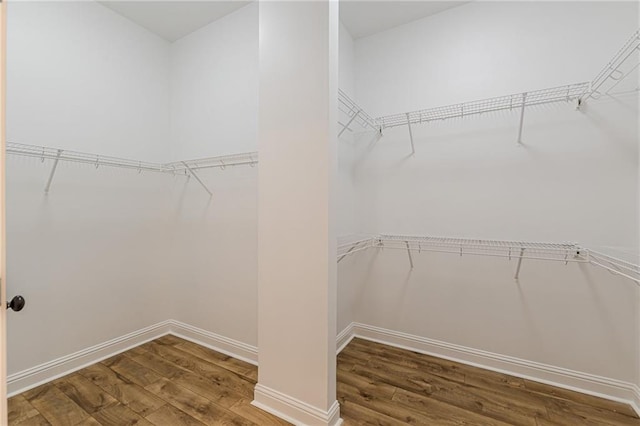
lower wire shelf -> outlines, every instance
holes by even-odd
[[[499,257],[518,260],[515,277],[518,278],[523,259],[550,261],[586,263],[603,268],[614,274],[622,276],[640,284],[640,266],[584,247],[576,243],[570,242],[557,243],[501,240],[472,239],[443,237],[393,235],[384,234],[353,238],[342,238],[338,245],[338,263],[348,256],[372,248],[398,250],[406,250],[411,268],[413,268],[413,261],[412,252],[435,252],[457,254],[461,256],[470,255]]]

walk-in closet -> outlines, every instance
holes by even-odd
[[[0,424],[74,426],[286,425],[640,425],[640,173],[639,169],[640,5],[635,1],[71,1],[2,1],[1,6],[0,194],[2,313],[0,317]]]

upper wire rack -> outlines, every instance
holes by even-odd
[[[590,86],[589,82],[578,83],[533,91],[514,94],[480,100],[426,109],[406,113],[402,113],[384,116],[377,118],[383,128],[388,128],[410,124],[417,124],[454,118],[461,118],[466,116],[506,110],[520,109],[526,107],[559,102],[570,102],[579,99]]]

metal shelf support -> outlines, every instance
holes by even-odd
[[[516,270],[514,278],[517,280],[519,279],[519,274],[521,267],[522,262],[525,250],[525,248],[521,248],[520,251],[520,255],[518,261]]]
[[[62,154],[63,150],[59,149],[58,148],[57,152],[53,165],[48,178],[47,184],[46,184],[44,192],[48,194],[50,189],[53,178],[56,171],[61,154]]]
[[[182,162],[189,174],[194,177],[210,196],[213,196],[213,194],[195,172],[196,171],[192,170],[186,162]]]
[[[414,141],[411,123],[409,116],[409,112],[405,115],[407,116],[407,120],[408,128],[410,139],[412,154],[413,155],[415,154],[415,150]]]
[[[522,138],[523,128],[525,109],[527,95],[527,91],[522,94],[522,106],[521,110],[519,127],[517,144],[522,145]]]
[[[362,110],[357,110],[354,114],[349,120],[343,127],[340,131],[338,135],[339,138],[349,127],[353,122],[359,115],[361,111]]]
[[[409,258],[410,268],[413,269],[414,267],[413,259],[412,258],[410,246],[408,241],[405,241],[406,246],[407,250],[408,258]]]

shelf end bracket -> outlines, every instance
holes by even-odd
[[[517,141],[519,145],[522,145],[522,137],[523,129],[524,117],[526,101],[527,96],[527,92],[524,92],[522,96],[522,106],[520,118],[518,137]]]
[[[46,184],[44,192],[48,195],[51,185],[52,181],[56,171],[60,157],[63,151],[64,150],[58,149],[57,152],[55,159],[48,178],[47,184]]]
[[[410,246],[408,241],[405,241],[406,246],[409,260],[410,266],[412,270],[414,267],[414,265],[411,253]]]
[[[349,120],[343,127],[338,134],[338,137],[340,137],[349,127],[353,122],[359,115],[361,111],[362,110],[359,110],[354,113],[354,114]]]
[[[181,162],[189,173],[191,177],[192,175],[205,190],[210,196],[213,196],[212,192],[207,187],[195,172],[195,171],[190,168],[186,162]]]
[[[514,278],[517,280],[519,279],[519,274],[521,267],[523,257],[525,249],[526,248],[521,248],[516,270]]]
[[[409,133],[411,146],[412,154],[412,155],[415,154],[414,138],[413,137],[412,127],[409,113],[406,113],[408,129]]]

